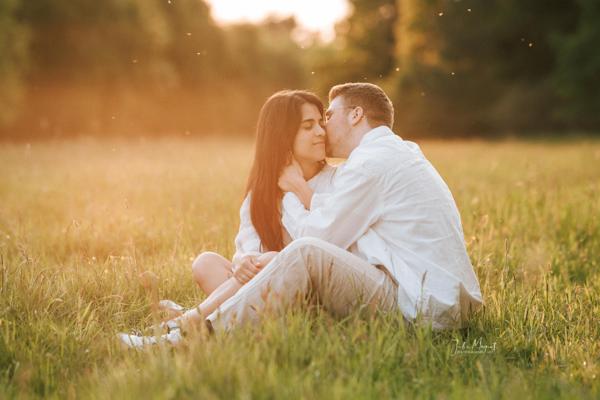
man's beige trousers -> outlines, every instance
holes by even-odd
[[[371,265],[362,259],[344,250],[324,241],[313,238],[301,238],[294,241],[284,249],[250,281],[207,318],[215,331],[226,331],[242,324],[257,323],[262,315],[281,314],[286,308],[303,299],[319,304],[336,317],[343,317],[356,310],[364,310],[370,315],[377,309],[386,312],[397,310],[397,285],[385,267]]]

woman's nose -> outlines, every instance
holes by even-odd
[[[326,132],[323,126],[319,125],[317,125],[317,128],[315,132],[316,136],[325,136]]]

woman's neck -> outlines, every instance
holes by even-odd
[[[304,179],[307,181],[309,180],[317,174],[319,173],[322,168],[322,163],[320,162],[308,161],[298,161],[302,170]]]

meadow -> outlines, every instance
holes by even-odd
[[[162,347],[142,352],[123,350],[114,338],[117,332],[146,327],[157,317],[149,307],[156,296],[192,306],[204,297],[191,281],[191,262],[197,254],[208,249],[231,257],[239,209],[252,156],[252,140],[184,138],[105,140],[81,139],[0,144],[0,398],[242,398],[313,398],[336,399],[359,398],[517,398],[599,398],[600,385],[600,141],[582,138],[569,141],[419,141],[423,150],[450,186],[461,212],[469,253],[480,282],[486,306],[460,331],[434,332],[422,327],[405,326],[399,317],[383,317],[368,321],[355,316],[337,322],[321,312],[297,311],[259,326],[208,339],[194,336],[179,348]],[[138,275],[149,270],[159,277],[157,292],[143,288]]]

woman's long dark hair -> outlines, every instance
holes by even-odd
[[[302,115],[302,105],[307,103],[315,105],[323,116],[323,104],[315,94],[306,91],[296,90],[285,90],[276,93],[269,98],[263,106],[259,115],[256,132],[257,136],[254,161],[247,184],[246,194],[251,193],[250,209],[252,222],[261,240],[263,251],[279,251],[284,248],[280,206],[283,194],[278,185],[279,174],[289,161],[289,157],[293,150],[294,139],[300,127]]]

